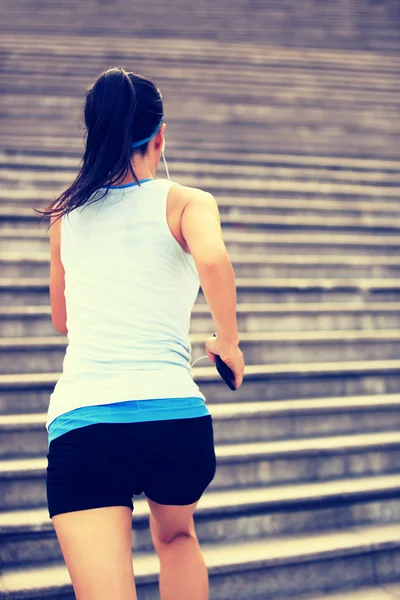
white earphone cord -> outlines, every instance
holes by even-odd
[[[200,357],[193,362],[191,366],[193,367],[194,364],[198,361],[204,358],[209,358],[208,355],[207,355]]]
[[[162,155],[164,163],[167,176],[170,181],[171,179],[169,173],[168,167],[167,164],[165,157],[164,151],[162,151]]]

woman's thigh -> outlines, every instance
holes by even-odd
[[[55,515],[52,520],[65,562],[69,572],[77,600],[137,600],[132,559],[132,513],[129,507],[123,506],[110,506],[106,507],[69,512]]]
[[[112,431],[104,423],[72,430],[51,441],[48,456],[46,485],[49,515],[52,520],[62,553],[71,578],[77,600],[112,600],[119,598],[126,600],[136,600],[136,596],[132,558],[132,494],[128,481],[129,469]]]

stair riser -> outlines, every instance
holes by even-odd
[[[326,204],[322,205],[322,199],[315,206],[312,199],[302,201],[299,197],[290,199],[288,204],[285,198],[281,198],[280,206],[270,204],[268,197],[262,195],[263,202],[261,206],[249,206],[244,199],[240,205],[235,205],[237,200],[231,200],[230,205],[219,203],[219,211],[222,218],[233,215],[239,219],[243,215],[250,215],[254,217],[263,216],[275,216],[290,217],[294,216],[309,217],[311,221],[314,217],[330,219],[348,218],[359,219],[360,223],[373,223],[375,219],[388,219],[392,217],[399,218],[399,213],[394,199],[386,198],[381,212],[374,199],[363,199],[363,207],[358,209],[355,202],[348,202],[348,206],[344,208],[343,201],[332,199],[327,196],[328,208]],[[2,202],[2,206],[9,206],[11,211],[15,206],[19,207],[27,206],[27,200],[15,200],[9,204]],[[400,176],[399,181],[395,183],[396,187],[400,187]],[[298,207],[294,204],[298,200]],[[274,200],[278,200],[279,194]]]
[[[299,341],[241,342],[241,346],[247,365],[262,364],[276,364],[307,363],[319,361],[328,362],[367,360],[387,360],[400,358],[400,340],[380,339],[370,340],[350,340],[342,342],[338,340],[308,341]],[[0,374],[12,374],[61,372],[65,355],[65,344],[62,348],[58,345],[52,348],[38,346],[34,349],[0,349]],[[192,362],[205,354],[204,343],[192,343]],[[212,366],[210,359],[205,359],[197,366]]]
[[[357,411],[344,410],[335,412],[295,412],[266,416],[257,414],[252,417],[245,417],[238,419],[220,418],[214,417],[213,422],[215,443],[219,444],[302,438],[314,436],[324,436],[385,431],[393,431],[400,427],[400,412],[397,406],[391,407],[361,408]],[[39,457],[47,454],[48,445],[48,435],[43,421],[43,425],[33,425],[22,428],[9,426],[0,428],[0,459],[11,458],[28,458]],[[213,415],[213,405],[208,407]]]
[[[372,138],[370,130],[365,134],[360,127],[349,137],[345,137],[346,141],[344,148],[342,131],[332,135],[326,135],[326,115],[323,127],[313,124],[316,135],[306,136],[306,140],[297,141],[302,137],[299,131],[299,122],[289,121],[285,124],[278,122],[275,127],[269,120],[268,137],[268,147],[275,152],[294,154],[305,151],[314,155],[331,155],[366,156],[372,158],[379,156],[390,161],[398,155],[398,138],[396,133],[381,132],[378,126]],[[82,141],[70,136],[60,136],[60,122],[58,118],[53,135],[49,132],[49,140],[43,141],[43,130],[32,131],[31,139],[27,141],[22,140],[25,130],[16,133],[14,124],[10,124],[6,131],[4,126],[4,143],[14,150],[29,151],[37,150],[37,140],[40,140],[41,149],[50,151],[59,150],[64,151],[67,146],[69,151],[82,152]],[[260,122],[249,137],[248,122],[244,126],[231,132],[224,130],[224,142],[240,149],[242,153],[249,152],[264,153],[266,145],[264,126],[265,122]],[[174,122],[174,137],[192,148],[198,145],[200,136],[206,140],[210,148],[216,144],[220,147],[221,127],[206,127],[204,120],[197,132],[192,125],[188,126],[187,119],[183,119],[185,124],[181,128],[178,122]],[[337,122],[336,130],[353,125],[349,122],[355,115],[354,111]],[[207,190],[216,195],[229,193],[226,187],[208,185]],[[17,93],[15,84],[7,90],[10,95]],[[395,119],[397,115],[391,112],[385,118]],[[72,111],[67,125],[77,116]],[[336,195],[344,199],[348,194],[338,192]],[[41,84],[38,94],[43,95],[43,88]],[[54,190],[54,185],[48,185],[47,190]],[[242,188],[240,192],[241,197],[247,191]],[[49,89],[48,92],[54,96],[55,90]],[[8,92],[3,84],[3,94]],[[197,84],[194,94],[199,93]],[[41,188],[37,188],[35,195],[39,193]],[[265,30],[263,30],[263,42],[265,39]],[[287,110],[283,118],[288,118]],[[260,190],[255,190],[256,194],[260,195]],[[194,117],[191,110],[189,118]],[[398,48],[393,49],[398,55]],[[65,92],[60,95],[65,99]],[[170,114],[169,123],[173,122]],[[334,123],[333,117],[329,124]],[[382,194],[382,201],[386,197]],[[35,134],[37,139],[32,139]],[[165,35],[164,29],[161,35]],[[209,106],[204,110],[210,110]]]
[[[289,560],[286,565],[278,566],[271,565],[257,570],[236,571],[210,578],[210,589],[212,593],[209,600],[230,600],[234,598],[251,598],[251,600],[281,600],[283,595],[293,598],[303,596],[303,600],[310,600],[315,594],[354,588],[398,579],[400,572],[398,565],[400,558],[400,551],[396,549],[392,551],[363,554],[349,555],[345,557],[331,556],[324,560],[296,563]],[[150,590],[148,595],[142,594],[143,600],[154,600],[158,598],[155,591],[152,597]],[[374,581],[374,562],[379,562],[378,572]]]
[[[199,509],[195,516],[196,531],[200,544],[215,543],[219,542],[236,544],[241,542],[284,535],[292,535],[333,530],[364,525],[385,524],[400,522],[400,499],[384,498],[374,500],[360,501],[350,504],[344,500],[328,503],[316,503],[300,506],[289,506],[278,512],[266,506],[256,506],[240,514],[210,515],[202,515]],[[34,534],[28,530],[9,535],[0,536],[0,563],[5,567],[36,563],[40,561],[44,563],[64,559],[52,524],[46,530],[38,531]],[[133,552],[154,551],[147,516],[136,517],[134,507],[132,541]],[[134,497],[134,506],[139,499]]]
[[[352,266],[344,265],[265,265],[266,266],[239,264],[233,262],[233,265],[236,277],[254,277],[277,278],[281,279],[286,278],[338,278],[342,279],[347,278],[351,279],[364,278],[398,278],[400,274],[400,265],[384,266],[362,266],[356,265]]]
[[[238,313],[237,318],[238,329],[241,333],[284,331],[352,330],[393,329],[400,328],[400,310],[369,312],[367,308],[364,312],[314,312],[306,313],[280,312],[276,313],[272,311],[263,313],[257,313],[250,310],[246,313]],[[0,336],[5,337],[60,336],[59,332],[52,326],[50,314],[42,316],[6,317],[0,318]],[[203,316],[192,313],[190,328],[190,333],[204,333],[206,339],[214,327],[211,316]]]
[[[386,245],[384,243],[373,245],[366,243],[362,244],[358,243],[333,243],[328,239],[323,243],[314,244],[293,242],[289,243],[272,241],[263,243],[250,241],[250,238],[248,242],[225,242],[229,253],[259,254],[282,255],[290,254],[299,255],[314,255],[318,253],[320,255],[359,255],[363,256],[380,255],[389,255],[398,256],[400,251],[400,246]],[[45,252],[47,248],[45,243],[40,250]]]
[[[365,304],[371,302],[393,302],[400,301],[400,288],[388,289],[367,290],[363,291],[353,287],[353,283],[349,282],[349,288],[317,289],[308,287],[302,288],[261,288],[254,289],[237,286],[237,303],[269,303],[282,302],[286,303],[311,302],[350,302],[359,301]],[[48,286],[35,288],[25,289],[10,287],[0,289],[0,306],[22,306],[33,305],[48,306],[50,302]],[[201,289],[197,299],[197,304],[206,305],[206,301]]]
[[[232,392],[219,377],[212,381],[194,377],[195,381],[206,398],[210,403],[250,402],[264,400],[306,399],[327,397],[328,398],[347,396],[392,393],[400,393],[400,373],[391,371],[382,373],[377,371],[376,373],[366,373],[343,375],[339,374],[323,375],[316,374],[306,375],[287,375],[280,378],[269,378],[265,376],[256,380],[245,379],[240,389]],[[0,414],[21,414],[43,412],[47,412],[50,397],[56,383],[49,385],[40,385],[24,388],[8,387],[4,386],[0,391]]]
[[[235,461],[217,457],[217,472],[209,488],[216,490],[245,488],[250,486],[332,480],[343,477],[366,476],[397,472],[400,464],[400,447],[380,446],[379,448],[366,450],[360,449],[350,449],[319,453],[292,453],[288,455],[276,455],[249,457],[238,457]],[[45,471],[37,470],[28,475],[17,478],[9,477],[0,477],[0,510],[15,510],[24,508],[44,506],[46,502]]]
[[[308,221],[290,220],[290,218],[265,218],[261,221],[258,215],[254,215],[252,220],[245,219],[243,223],[240,215],[232,219],[227,219],[221,214],[221,224],[225,232],[231,230],[236,231],[239,227],[241,231],[256,232],[269,232],[273,233],[278,231],[298,233],[301,232],[319,232],[323,231],[334,232],[340,234],[351,232],[362,234],[367,234],[372,233],[383,234],[387,233],[392,234],[400,233],[400,222],[396,214],[384,221],[376,220],[373,226],[366,226],[361,218],[354,218],[346,222],[338,223],[334,220],[330,220],[326,218],[315,220],[310,216]],[[26,220],[3,217],[0,223],[0,232],[9,228],[20,229],[47,230],[43,222],[38,223],[36,220]]]
[[[317,254],[336,255],[389,255],[398,256],[400,251],[400,242],[398,246],[381,244],[357,243],[356,241],[352,242],[350,235],[348,243],[332,243],[328,238],[323,242],[316,244],[294,242],[288,243],[283,240],[279,243],[275,241],[271,241],[263,243],[251,241],[251,236],[248,242],[237,242],[227,241],[226,246],[229,253],[278,254],[313,255]],[[30,238],[26,237],[0,237],[0,252],[22,252],[25,254],[29,252],[49,252],[49,238],[48,233],[41,237],[34,237]]]
[[[322,172],[318,169],[306,170],[299,168],[296,172],[290,167],[277,174],[261,164],[251,165],[245,158],[242,162],[219,165],[214,162],[215,172],[207,172],[213,159],[207,148],[207,156],[203,153],[202,159],[207,158],[199,172],[197,163],[189,162],[184,170],[174,168],[174,175],[182,184],[196,187],[204,185],[216,195],[221,215],[280,215],[295,214],[299,215],[355,218],[366,219],[381,218],[399,214],[396,202],[396,192],[400,186],[400,173],[370,170],[365,173],[356,170],[343,172],[335,176],[330,168]],[[35,211],[46,209],[54,199],[54,192],[56,185],[60,193],[66,189],[77,171],[70,170],[63,181],[53,179],[52,174],[61,172],[61,163],[52,170],[46,162],[47,171],[41,171],[39,177],[34,167],[15,170],[15,165],[0,164],[0,178],[4,186],[0,193],[0,201],[3,208],[2,219],[18,227],[19,222],[47,227],[47,216],[40,221],[41,215]],[[29,181],[28,186],[20,186],[15,173],[21,174]],[[251,177],[254,186],[243,186],[243,176]],[[159,176],[166,175],[162,165]],[[168,160],[169,165],[173,166],[173,161]],[[262,178],[268,178],[268,184]],[[226,161],[231,160],[225,155]]]
[[[339,330],[368,329],[395,329],[400,327],[400,310],[376,312],[365,307],[365,312],[348,312],[344,311],[299,313],[291,312],[281,312],[267,311],[263,313],[257,313],[250,310],[246,313],[237,313],[238,331],[252,333],[282,331]],[[190,328],[190,333],[203,333],[207,336],[214,326],[211,316],[203,317],[192,312]],[[38,335],[46,335],[43,330],[38,328]],[[0,319],[0,335],[2,330],[2,323]]]
[[[333,265],[271,265],[239,264],[232,261],[236,277],[294,278],[385,278],[391,278],[395,279],[400,277],[400,265]],[[49,276],[49,263],[35,263],[18,265],[8,262],[4,262],[0,267],[0,271],[3,277],[17,278],[22,277],[38,277],[43,278]]]
[[[248,153],[229,155],[225,150],[218,154],[209,149],[206,156],[204,145],[200,163],[193,159],[193,147],[188,154],[183,147],[168,152],[168,164],[173,177],[184,185],[205,186],[213,189],[224,202],[230,197],[222,190],[227,188],[240,198],[240,206],[246,211],[246,195],[261,198],[264,191],[267,196],[272,190],[278,197],[296,193],[298,198],[308,194],[316,195],[317,183],[322,185],[321,196],[361,196],[359,186],[366,186],[364,204],[379,193],[390,200],[392,187],[399,187],[399,173],[391,167],[389,172],[381,171],[378,164],[366,171],[355,168],[343,171],[343,163],[338,171],[334,164],[318,167],[310,155],[308,166],[300,159],[299,164],[283,156],[281,165],[263,161],[262,155],[248,159]],[[23,202],[46,206],[54,199],[50,190],[61,192],[66,189],[78,172],[77,160],[74,165],[69,155],[65,161],[60,159],[52,163],[46,160],[40,166],[25,155],[18,160],[9,161],[4,155],[0,159],[0,178],[3,183],[2,199],[10,205]],[[396,110],[396,95],[399,89],[380,90],[376,93],[370,91],[367,98],[357,98],[356,103],[335,114],[331,99],[326,100],[321,93],[328,97],[332,89],[319,87],[318,106],[331,112],[332,123],[343,123],[353,116],[354,105],[364,112],[372,105],[379,103],[388,115]],[[185,87],[202,99],[219,96],[221,92],[231,92],[229,81],[208,81],[201,91],[192,78],[191,82],[185,81]],[[280,111],[276,104],[276,96],[279,92],[279,84],[270,86],[264,82],[263,86],[258,87],[258,100],[264,103],[270,101],[272,109],[280,118],[284,118],[284,109]],[[41,121],[46,115],[55,130],[60,127],[59,115],[55,118],[53,106],[46,113],[42,107],[33,106],[32,118]],[[253,97],[254,87],[247,79],[247,85],[241,80],[238,91],[240,99]],[[9,104],[7,108],[8,116],[19,121],[27,115],[21,106],[14,107]],[[182,129],[178,113],[171,112],[170,118],[174,128]],[[341,101],[355,98],[342,88],[339,92]],[[309,94],[312,101],[313,89],[300,83],[298,89]],[[298,102],[298,110],[310,109],[310,102]],[[7,197],[6,192],[15,189],[20,191],[17,197]],[[13,91],[20,86],[20,80],[12,76]],[[4,133],[6,145],[7,133],[12,133],[8,121]],[[164,166],[162,162],[157,177],[165,176]],[[10,79],[7,74],[3,74],[3,87]],[[298,123],[296,118],[287,123],[291,128]],[[247,96],[243,95],[245,85],[249,93],[250,84],[253,88]],[[36,74],[36,79],[43,83],[43,75]],[[271,122],[271,136],[277,133]],[[203,121],[202,131],[210,125]],[[292,89],[292,99],[296,101],[295,94]],[[62,88],[57,88],[58,93],[63,92]],[[62,125],[68,126],[65,118]],[[48,192],[41,196],[41,190]],[[204,78],[203,70],[199,76]],[[245,186],[249,179],[251,185]],[[8,139],[8,145],[14,140]],[[238,132],[232,129],[233,135]],[[88,77],[93,74],[89,70]]]
[[[260,289],[247,289],[242,287],[238,287],[237,292],[237,301],[241,303],[267,303],[282,302],[286,303],[309,302],[351,302],[358,301],[367,304],[370,302],[383,302],[390,301],[395,302],[400,300],[400,289],[383,289],[363,290],[351,288],[350,289],[336,288],[332,290],[328,289],[313,289],[308,287],[304,289],[297,288],[292,290],[284,288],[272,289],[268,288]],[[198,297],[198,304],[206,304],[205,297],[200,289]],[[349,286],[353,285],[349,282]]]
[[[324,593],[343,591],[395,581],[400,575],[398,564],[400,560],[400,552],[397,548],[389,551],[380,550],[357,554],[331,555],[319,560],[295,562],[290,561],[282,565],[260,564],[258,568],[239,568],[226,571],[222,568],[209,569],[210,591],[210,600],[228,600],[246,598],[253,600],[282,600],[282,595],[295,598],[302,595],[303,599]],[[160,600],[158,576],[143,576],[135,573],[135,585],[141,600]],[[55,588],[53,592],[46,590],[46,600],[75,600],[72,583],[69,587]],[[18,596],[13,594],[9,600],[43,600],[43,591],[33,592],[28,591]]]
[[[327,196],[322,199],[318,199],[316,204],[311,198],[301,199],[298,193],[295,198],[290,198],[290,193],[287,197],[282,197],[279,205],[276,203],[280,196],[279,192],[270,202],[267,194],[261,196],[261,202],[259,206],[251,206],[242,198],[237,200],[237,194],[230,194],[228,203],[221,203],[221,191],[217,191],[217,199],[220,213],[223,223],[234,216],[240,220],[243,215],[250,215],[255,218],[260,216],[309,217],[311,221],[314,217],[330,219],[358,219],[361,224],[367,224],[374,223],[374,220],[385,219],[390,220],[393,216],[396,220],[400,216],[396,198],[386,197],[383,204],[376,204],[375,198],[365,197],[362,201],[362,205],[350,201],[346,207],[346,201]],[[47,230],[48,220],[39,221],[39,215],[36,216],[32,206],[33,201],[38,202],[34,207],[39,207],[41,200],[33,193],[29,199],[23,196],[16,197],[14,192],[12,197],[0,198],[1,207],[7,208],[7,214],[1,215],[0,229],[32,227]],[[389,182],[387,187],[400,187],[400,175],[395,175],[397,179]],[[247,190],[248,198],[260,198],[260,194],[253,194],[251,190]],[[357,180],[356,184],[369,185],[369,182],[362,182],[362,176],[357,175]],[[29,216],[14,214],[20,210],[29,211]],[[343,182],[352,185],[353,181],[348,180]],[[384,192],[386,186],[381,188]]]

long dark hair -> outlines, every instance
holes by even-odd
[[[44,210],[34,209],[37,213],[43,213],[39,220],[58,214],[57,220],[74,209],[85,204],[96,190],[105,186],[109,186],[124,178],[129,171],[138,185],[141,185],[130,163],[134,152],[144,156],[148,147],[148,142],[132,149],[132,143],[144,139],[153,134],[164,115],[161,91],[150,79],[127,71],[121,67],[113,67],[101,73],[95,82],[87,89],[84,111],[85,131],[84,135],[86,145],[81,167],[73,183]],[[105,197],[109,191],[106,187],[102,197],[96,196],[95,202]]]

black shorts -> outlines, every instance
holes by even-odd
[[[126,423],[97,423],[71,430],[52,440],[49,445],[46,484],[48,509],[50,518],[57,514],[99,507],[123,505],[133,509],[133,496],[143,493],[157,503],[169,505],[186,505],[197,501],[214,478],[216,469],[212,415],[200,417]]]

